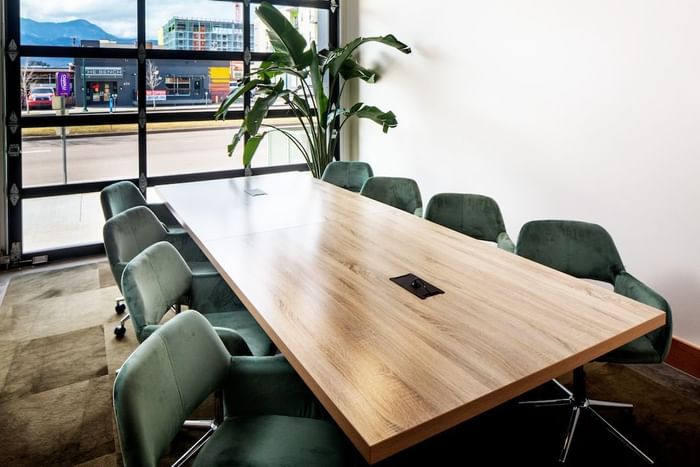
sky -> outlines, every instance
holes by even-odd
[[[21,17],[44,22],[60,22],[78,19],[85,19],[97,25],[110,34],[123,38],[136,38],[136,0],[122,0],[118,2],[111,2],[103,0],[61,0],[57,1],[37,0],[20,0],[20,11]],[[146,0],[147,29],[146,34],[147,39],[156,39],[160,28],[173,16],[192,17],[203,19],[232,20],[234,16],[233,4],[228,2],[205,0]]]

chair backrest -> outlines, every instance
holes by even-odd
[[[192,272],[187,264],[175,248],[169,242],[161,241],[146,248],[127,264],[122,275],[122,291],[137,337],[140,342],[146,339],[143,330],[148,325],[157,325],[171,306],[177,303],[181,297],[189,292],[192,284]]]
[[[489,197],[476,194],[442,193],[433,196],[427,204],[425,215],[426,219],[444,226],[474,238],[487,241],[496,242],[500,233],[506,231],[502,214],[496,201]]]
[[[133,352],[118,372],[114,383],[113,398],[114,412],[125,466],[156,466],[188,416],[212,393],[223,385],[229,371],[231,357],[208,321],[195,311],[185,311],[169,321]]]
[[[393,177],[370,177],[364,184],[360,192],[363,195],[407,212],[418,215],[422,215],[422,200],[419,188],[415,180],[407,178]]]
[[[334,161],[327,165],[321,179],[332,184],[354,192],[359,192],[367,179],[373,176],[373,171],[370,165],[366,162],[352,161]]]
[[[115,280],[120,286],[122,272],[127,263],[147,247],[165,239],[167,234],[166,230],[152,211],[146,207],[138,206],[127,210],[107,220],[103,227],[103,238],[107,257]]]
[[[660,363],[664,361],[669,352],[672,341],[672,334],[673,324],[671,308],[665,298],[627,272],[623,272],[617,276],[614,286],[614,291],[629,298],[666,312],[666,321],[664,326],[649,333],[646,336],[652,344],[658,355],[659,358],[647,363]]]
[[[526,223],[520,231],[516,250],[517,254],[560,271],[576,277],[604,281],[614,285],[616,276],[625,269],[616,247],[609,233],[599,225],[585,222],[560,220],[540,220]]]
[[[109,220],[116,215],[130,208],[138,206],[147,206],[146,201],[139,189],[133,183],[126,181],[122,181],[110,185],[104,188],[100,194],[100,200],[105,220]]]

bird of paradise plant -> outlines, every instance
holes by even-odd
[[[318,51],[314,40],[309,44],[281,12],[269,3],[263,1],[255,12],[265,25],[273,51],[267,60],[243,79],[243,83],[224,100],[215,114],[215,118],[224,119],[231,105],[248,91],[255,91],[256,99],[228,148],[228,156],[232,155],[238,144],[248,136],[243,152],[243,165],[249,167],[259,145],[269,132],[279,132],[288,138],[301,153],[314,177],[320,178],[326,166],[335,158],[339,148],[340,131],[351,118],[362,118],[371,120],[382,126],[384,133],[397,126],[396,115],[390,111],[385,112],[374,106],[358,102],[348,108],[341,107],[341,98],[348,82],[357,78],[371,84],[379,79],[378,71],[361,66],[353,54],[365,43],[376,42],[392,47],[405,54],[411,53],[411,49],[392,35],[369,37],[359,37],[336,49]],[[280,100],[288,106],[298,121],[304,136],[298,137],[282,127],[267,123],[265,119],[271,107]],[[285,75],[296,79],[285,80]]]

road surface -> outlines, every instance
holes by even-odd
[[[149,176],[168,175],[242,168],[242,145],[237,150],[233,157],[227,157],[226,150],[235,130],[231,129],[208,129],[202,130],[155,132],[148,134],[147,147]],[[122,179],[138,178],[138,139],[136,134],[118,135],[67,137],[66,142],[68,183]],[[54,139],[24,139],[22,151],[23,187],[64,184],[62,140],[58,137]],[[304,162],[282,134],[270,134],[261,144],[253,162],[253,167]]]

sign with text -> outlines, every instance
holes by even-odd
[[[108,78],[120,78],[124,75],[121,67],[108,67],[86,66],[85,69],[85,74],[86,78],[93,78],[97,77]]]
[[[166,90],[146,90],[146,100],[149,101],[155,102],[156,101],[166,101]]]
[[[56,90],[56,94],[59,96],[70,96],[72,89],[70,77],[69,73],[65,72],[56,72],[56,81],[57,85]]]

